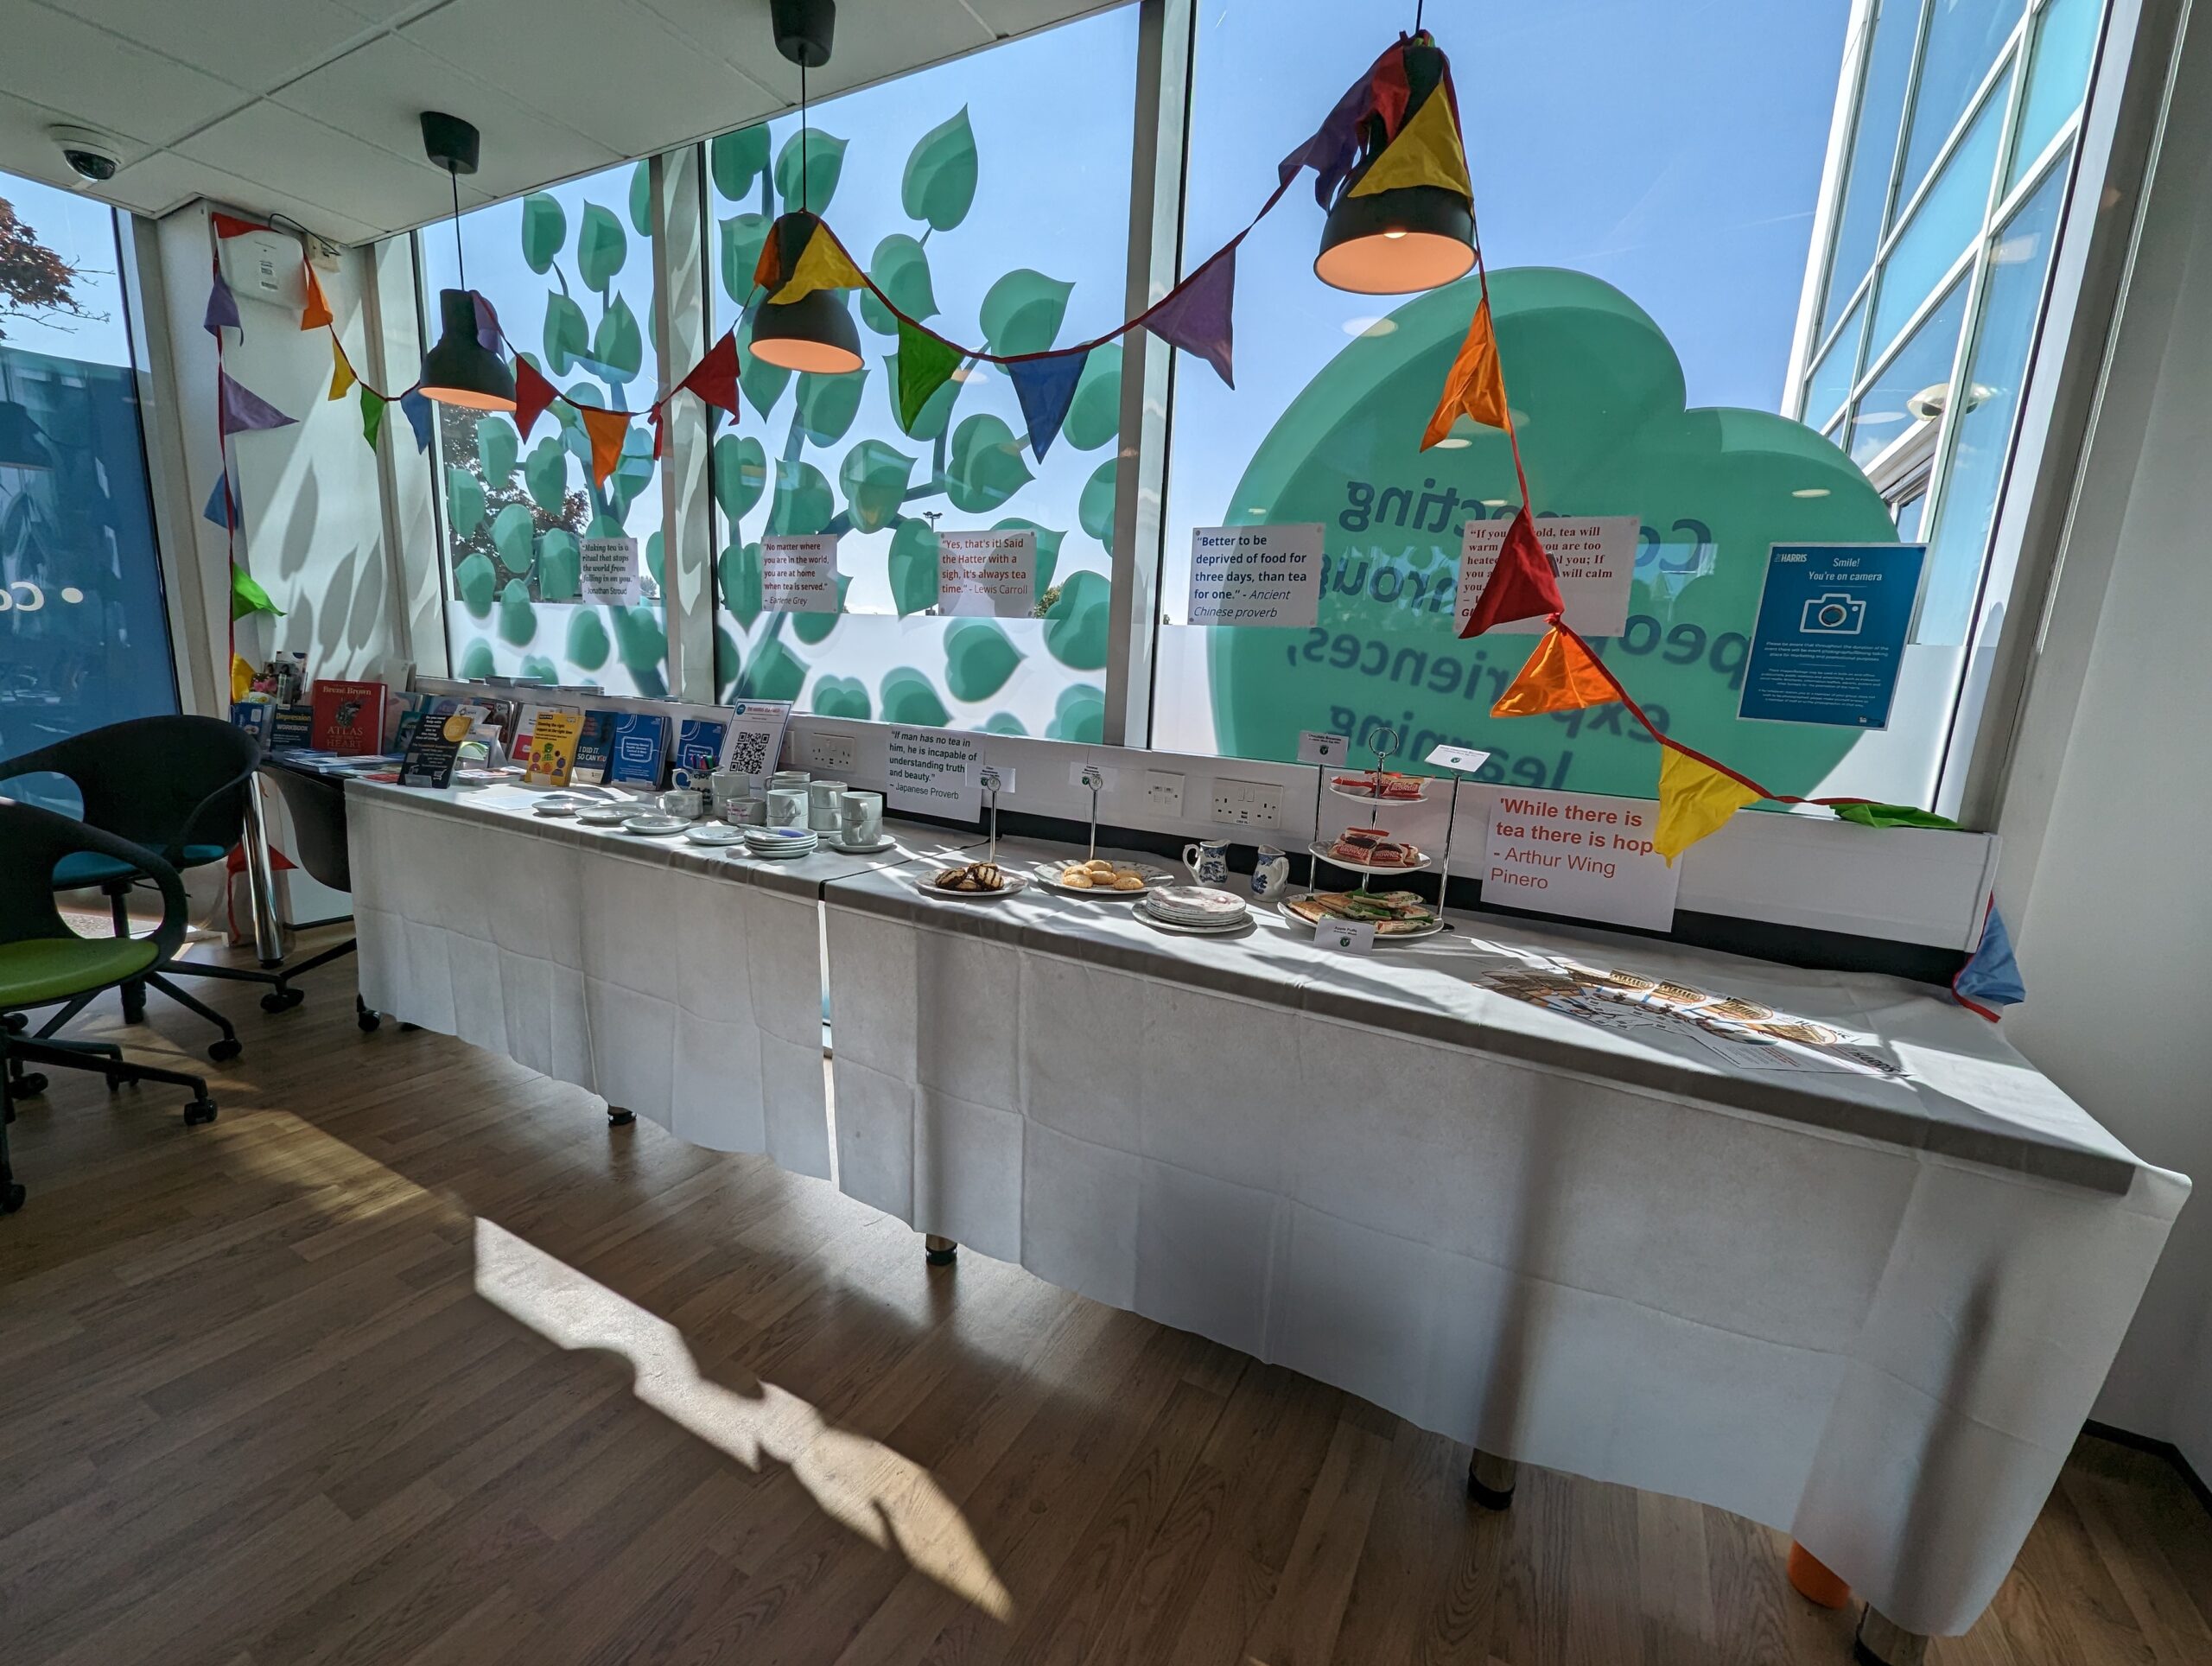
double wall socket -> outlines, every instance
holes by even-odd
[[[817,730],[807,740],[807,757],[812,769],[831,776],[849,779],[857,767],[856,738],[852,733]]]
[[[1211,819],[1219,823],[1272,828],[1281,825],[1281,788],[1275,784],[1216,778],[1211,789]]]

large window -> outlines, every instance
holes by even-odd
[[[518,675],[598,685],[613,694],[667,694],[661,512],[651,430],[642,420],[632,424],[621,461],[602,486],[591,480],[589,438],[573,408],[556,399],[524,442],[511,417],[438,406],[436,442],[449,588],[449,660],[457,676]],[[467,282],[491,302],[507,340],[578,404],[641,410],[658,391],[652,333],[655,287],[647,164],[641,162],[468,213],[461,219],[459,255],[448,225],[427,227],[420,234],[428,318],[435,329],[437,291]],[[580,601],[582,539],[628,536],[638,542],[640,599],[630,606]]]
[[[912,436],[894,419],[896,321],[865,293],[854,303],[868,367],[846,377],[793,375],[744,356],[744,420],[716,438],[712,458],[718,516],[718,684],[760,697],[793,697],[818,713],[1084,740],[1099,737],[1103,709],[1121,353],[1117,346],[1091,353],[1064,430],[1041,461],[1032,453],[1014,387],[1000,367],[970,360],[926,407]],[[1045,33],[816,107],[807,197],[900,308],[959,343],[1014,354],[1085,340],[1124,318],[1137,28],[1133,6]],[[710,147],[714,335],[741,319],[766,226],[800,192],[798,121],[788,118],[716,138]],[[938,533],[999,528],[1033,530],[1038,559],[1033,618],[949,620],[938,614]],[[766,533],[836,533],[843,596],[838,614],[767,614],[760,609],[759,540]]]
[[[103,203],[0,174],[0,757],[130,717],[177,709],[167,620],[152,525],[115,214]]]

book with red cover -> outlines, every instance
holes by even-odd
[[[313,725],[312,739],[315,748],[342,755],[375,754],[381,751],[387,687],[380,683],[317,679],[312,691]]]

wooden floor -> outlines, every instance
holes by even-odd
[[[1070,1295],[976,1254],[932,1272],[905,1226],[766,1163],[690,1149],[649,1125],[609,1130],[598,1101],[440,1036],[355,1029],[344,964],[313,976],[303,1010],[267,1018],[248,989],[201,984],[239,1022],[246,1054],[212,1073],[221,1120],[186,1130],[178,1092],[64,1079],[22,1110],[15,1146],[31,1200],[0,1232],[0,1662],[127,1663],[1469,1663],[1473,1666],[1844,1662],[1853,1618],[1808,1606],[1783,1581],[1783,1536],[1713,1509],[1525,1469],[1516,1505],[1493,1517],[1465,1502],[1465,1450],[1285,1370]],[[2085,1439],[1991,1613],[1935,1661],[2075,1666],[2212,1661],[2212,1520],[2159,1460]],[[160,998],[132,1042],[174,1059],[207,1038]]]

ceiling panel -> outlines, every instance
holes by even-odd
[[[67,112],[0,92],[0,170],[71,189],[83,183],[62,162],[58,149],[47,136],[47,127],[75,120]],[[152,148],[135,141],[124,143],[120,148],[126,162],[150,153]]]
[[[0,16],[0,91],[70,111],[72,121],[155,145],[168,143],[249,101],[249,92],[45,7],[15,0]]]
[[[68,10],[79,18],[240,87],[264,93],[333,58],[351,46],[379,32],[369,20],[328,0],[176,0],[168,4],[149,4],[146,0],[70,0]]]
[[[204,196],[219,205],[263,215],[280,213],[321,236],[346,245],[364,242],[384,234],[384,228],[353,219],[321,205],[307,202],[175,154],[159,153],[122,170],[103,195],[154,217],[171,212]]]
[[[216,124],[175,148],[180,155],[239,177],[282,183],[298,180],[302,187],[289,194],[385,231],[415,225],[450,213],[448,175],[424,160],[409,162],[271,103],[264,102]],[[485,200],[463,184],[463,205]],[[280,169],[268,165],[274,156],[285,159]]]
[[[894,4],[855,0],[840,10],[830,64],[808,76],[810,94],[821,99],[988,45],[995,37],[995,30],[960,0],[900,0]],[[799,91],[798,69],[775,49],[767,0],[640,0],[674,28],[717,54],[741,73],[766,86],[775,101],[768,109],[796,105]],[[1069,0],[1041,0],[1066,10]]]
[[[425,108],[444,111],[474,122],[483,134],[480,173],[463,179],[464,201],[472,188],[481,200],[494,200],[533,188],[547,181],[602,169],[626,160],[620,153],[486,85],[397,36],[385,35],[274,94],[274,102],[404,158],[422,157],[419,113]]]

